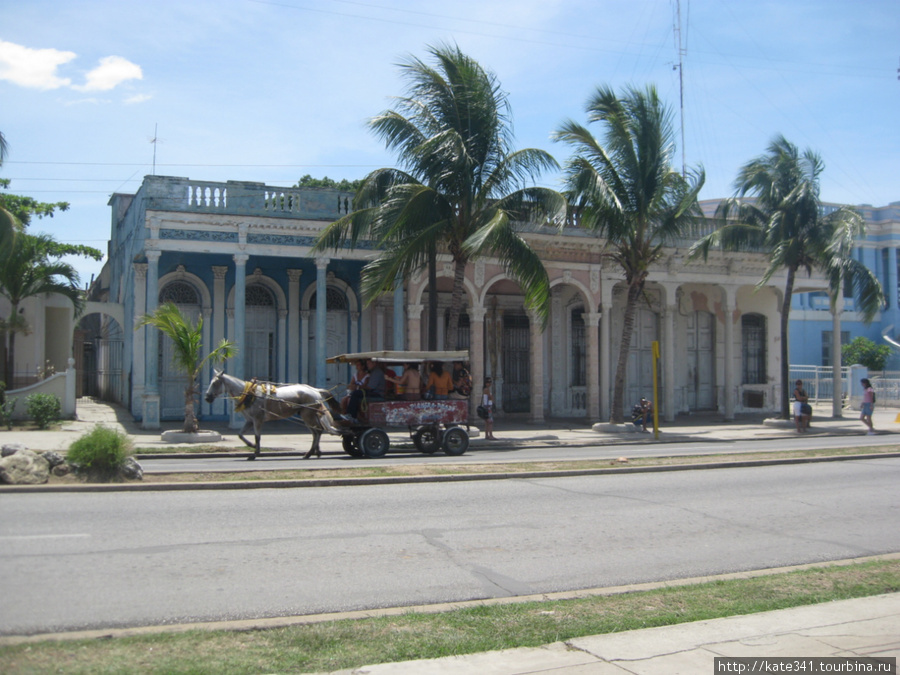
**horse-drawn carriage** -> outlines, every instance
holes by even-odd
[[[441,449],[448,455],[462,455],[469,448],[468,421],[468,399],[446,399],[424,398],[420,400],[408,400],[398,397],[364,401],[363,412],[355,421],[336,421],[342,435],[342,444],[345,451],[352,456],[383,457],[390,449],[390,439],[384,428],[406,428],[417,450],[431,455]],[[443,362],[450,368],[452,362],[468,362],[468,351],[375,351],[337,355],[326,360],[330,363],[354,363],[358,361],[374,361],[383,369],[415,363]],[[428,376],[422,373],[422,389]]]

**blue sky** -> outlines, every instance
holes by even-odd
[[[288,187],[305,174],[353,179],[394,161],[364,123],[391,105],[390,97],[404,93],[397,63],[409,55],[424,57],[426,46],[451,41],[497,75],[512,104],[517,146],[547,148],[562,164],[569,148],[550,141],[550,134],[568,117],[584,123],[584,103],[597,86],[655,85],[678,117],[679,97],[674,0],[171,0],[28,0],[0,0],[0,127],[11,149],[0,176],[12,179],[11,191],[47,201],[69,201],[71,210],[31,226],[64,241],[106,249],[110,226],[109,197],[112,192],[135,192],[145,174],[155,173],[210,181],[246,180]],[[776,133],[820,153],[826,165],[821,194],[825,201],[880,205],[900,200],[898,177],[900,102],[900,2],[896,0],[779,0],[775,1],[681,0],[685,151],[687,165],[702,165],[708,176],[701,198],[729,196],[738,167],[763,152]],[[85,283],[102,264],[76,260]],[[558,175],[545,175],[543,184],[559,187]]]

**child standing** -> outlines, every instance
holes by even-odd
[[[493,420],[492,416],[493,402],[491,387],[492,389],[492,379],[487,377],[484,381],[482,404],[486,411],[485,424],[485,437],[489,440],[496,440],[493,434]]]
[[[864,391],[861,407],[861,414],[860,419],[868,428],[867,435],[875,435],[872,419],[872,415],[874,411],[875,397],[875,393],[873,388],[869,379],[863,378],[861,381]]]

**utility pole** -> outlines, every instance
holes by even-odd
[[[149,141],[153,144],[153,154],[152,173],[155,177],[156,152],[158,141],[158,122],[155,125],[153,138]]]
[[[682,44],[681,21],[681,11],[680,0],[675,0],[675,6],[676,12],[674,30],[678,59],[678,65],[673,67],[678,69],[679,77],[680,115],[681,148],[682,160],[682,175],[686,177],[686,160],[684,124],[684,103],[683,60],[686,50]]]

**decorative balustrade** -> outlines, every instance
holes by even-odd
[[[148,207],[156,210],[266,216],[327,220],[335,220],[350,211],[352,194],[328,189],[272,187],[261,183],[230,181],[224,183],[196,181],[185,178],[147,176],[142,188],[148,201]]]

